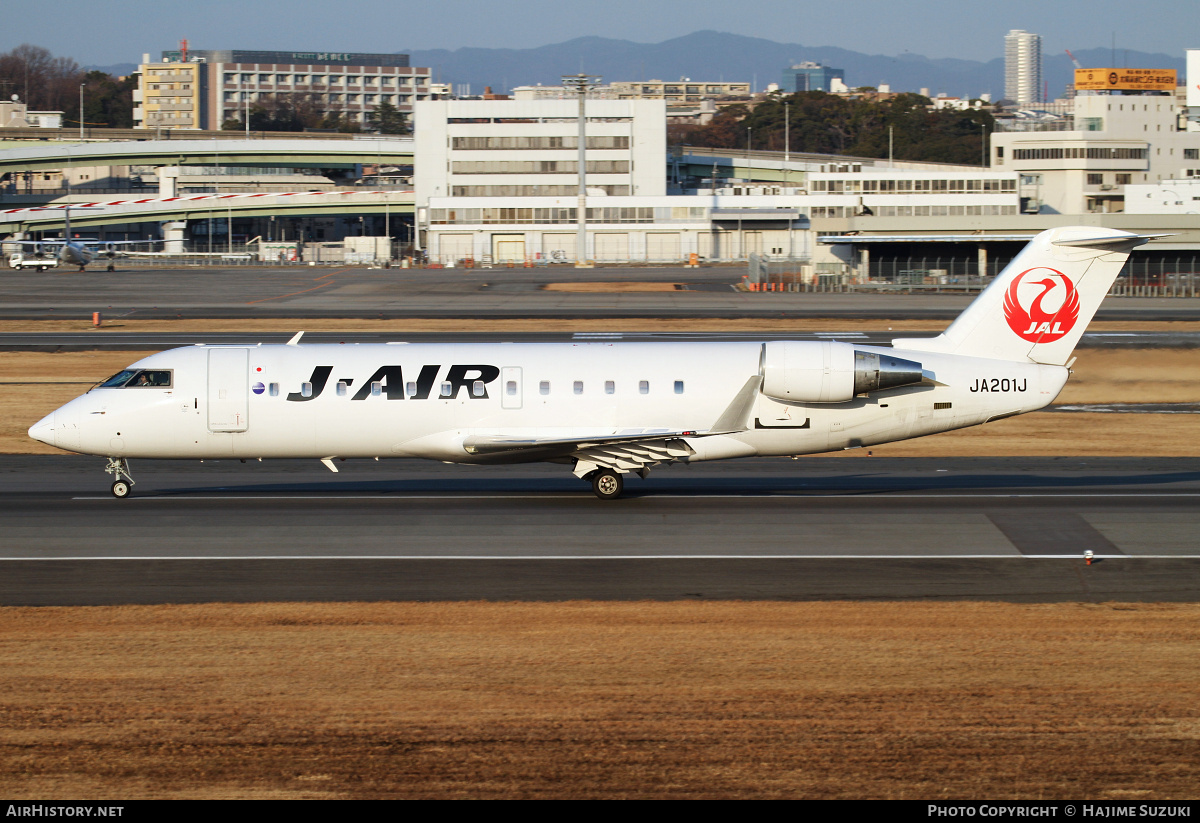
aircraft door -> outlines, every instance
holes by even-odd
[[[235,432],[246,431],[248,426],[248,348],[216,348],[209,350],[208,375],[208,429],[213,432]]]
[[[502,409],[522,409],[523,390],[522,379],[522,369],[518,367],[503,367],[501,371],[501,385]]]

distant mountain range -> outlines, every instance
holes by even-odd
[[[412,66],[432,67],[434,82],[470,85],[472,94],[481,94],[487,85],[499,93],[520,85],[558,85],[562,75],[583,72],[602,76],[605,81],[674,80],[685,76],[700,82],[715,80],[754,82],[757,90],[781,81],[783,68],[802,61],[813,61],[844,70],[846,84],[852,87],[889,84],[893,91],[918,91],[925,87],[932,96],[942,92],[955,97],[974,97],[987,92],[999,100],[1004,93],[1004,65],[1002,56],[986,62],[946,58],[934,59],[908,52],[893,56],[870,55],[832,46],[806,46],[712,31],[700,31],[652,45],[591,36],[531,49],[471,48],[409,51]],[[1121,50],[1114,52],[1107,48],[1075,50],[1076,58],[1089,67],[1176,68],[1183,77],[1185,57]],[[1065,53],[1045,55],[1043,70],[1051,98],[1059,97],[1073,77],[1070,58]],[[126,74],[137,69],[132,63],[96,68],[115,74]],[[998,38],[996,52],[1002,52],[1003,40]]]
[[[893,91],[917,91],[926,87],[931,95],[976,96],[989,91],[996,100],[1004,93],[1004,64],[1002,56],[986,62],[946,58],[934,59],[907,52],[894,56],[870,55],[832,46],[805,46],[712,31],[701,31],[659,43],[647,44],[596,37],[585,37],[532,49],[505,49],[411,50],[412,65],[433,67],[436,82],[470,84],[472,93],[480,93],[490,84],[497,93],[518,85],[558,85],[562,75],[582,72],[599,75],[608,81],[674,80],[684,76],[697,80],[753,81],[759,91],[771,82],[780,83],[784,67],[806,60],[845,70],[845,82],[851,87],[889,84]],[[1115,54],[1117,66],[1184,70],[1184,57],[1119,50]],[[1073,66],[1068,55],[1045,55],[1043,70],[1051,98],[1061,96],[1066,85],[1073,80]],[[1113,64],[1113,52],[1106,48],[1076,50],[1075,55],[1086,67],[1107,67]],[[997,41],[997,53],[1002,51],[1003,42]]]

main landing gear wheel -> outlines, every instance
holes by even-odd
[[[111,491],[114,497],[121,499],[128,497],[131,490],[129,483],[123,480],[116,480],[111,487]]]
[[[591,476],[592,490],[598,498],[606,500],[614,499],[620,496],[623,490],[623,477],[618,473],[609,469],[602,469]]]

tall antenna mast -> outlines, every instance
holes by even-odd
[[[578,191],[577,214],[576,268],[591,268],[593,264],[589,260],[587,253],[586,217],[587,205],[586,174],[586,118],[585,103],[588,91],[598,85],[600,77],[581,73],[577,75],[562,76],[563,85],[575,89],[578,95]]]

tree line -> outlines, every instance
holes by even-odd
[[[994,120],[989,112],[977,110],[930,110],[931,100],[918,94],[900,94],[885,100],[869,99],[869,95],[851,98],[816,91],[774,96],[753,107],[739,104],[724,108],[704,126],[670,126],[670,143],[717,148],[745,148],[780,151],[784,150],[786,112],[788,125],[786,131],[790,151],[876,158],[889,157],[889,136],[894,159],[980,165],[986,134],[992,132]]]
[[[0,100],[9,101],[14,94],[32,111],[63,111],[64,126],[77,126],[80,121],[79,98],[82,85],[84,102],[83,121],[88,127],[133,127],[133,91],[136,87],[136,76],[119,79],[101,71],[85,72],[73,59],[53,56],[47,49],[29,44],[23,44],[6,53],[0,54]]]

